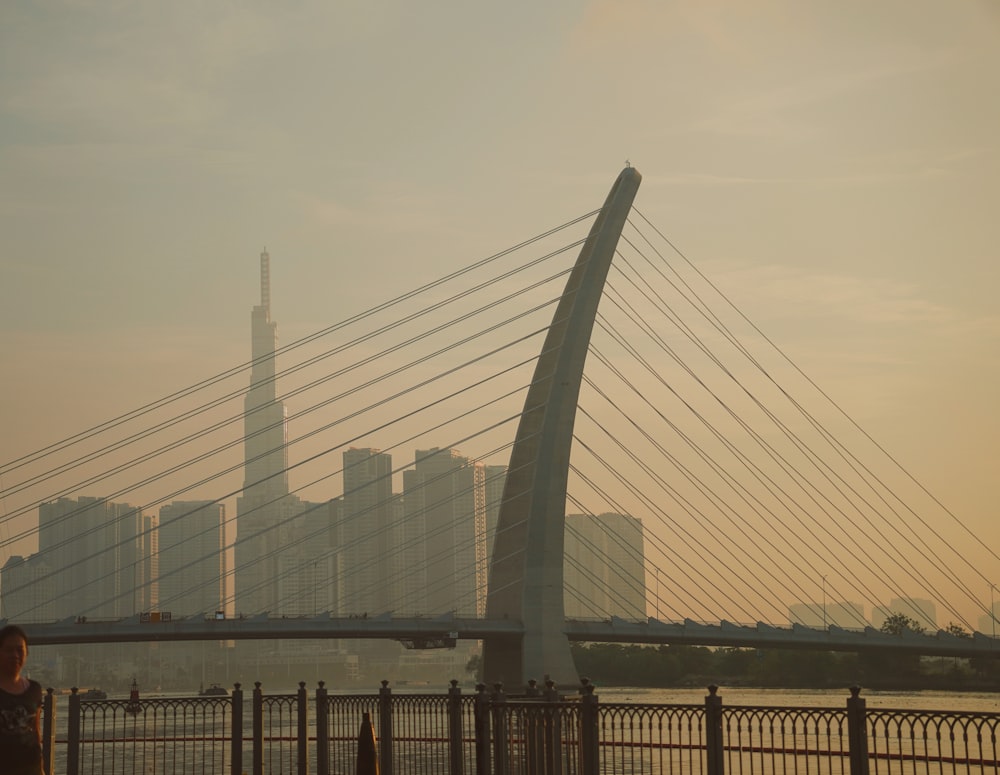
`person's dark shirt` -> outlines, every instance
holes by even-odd
[[[42,771],[42,754],[37,725],[38,711],[42,704],[42,687],[37,681],[29,680],[27,689],[19,694],[12,694],[0,688],[0,768],[5,775],[39,775]]]

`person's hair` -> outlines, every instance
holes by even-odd
[[[15,636],[20,636],[24,641],[27,647],[28,639],[26,633],[20,626],[13,624],[9,624],[0,629],[0,645],[10,637]]]

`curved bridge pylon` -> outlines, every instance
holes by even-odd
[[[521,621],[523,628],[521,634],[490,637],[484,641],[483,669],[487,684],[502,682],[521,687],[530,679],[552,678],[559,687],[576,687],[579,679],[566,636],[563,575],[566,491],[576,409],[591,334],[610,265],[642,177],[630,165],[619,174],[580,252],[548,330],[521,415],[502,496],[488,582],[486,618]]]

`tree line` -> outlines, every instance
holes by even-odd
[[[719,685],[794,688],[839,688],[856,684],[872,689],[1000,690],[1000,659],[982,658],[927,657],[888,649],[857,653],[785,649],[719,648],[675,645],[645,646],[604,643],[573,644],[572,649],[578,671],[600,686],[670,687]],[[905,631],[924,632],[917,622],[900,613],[887,618],[880,630],[901,637]],[[945,629],[958,637],[972,637],[962,627],[951,624]]]

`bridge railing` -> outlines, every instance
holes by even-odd
[[[377,694],[333,694],[321,683],[312,695],[302,681],[296,693],[266,695],[259,682],[247,698],[237,683],[230,696],[168,697],[90,700],[73,691],[65,719],[56,714],[56,699],[49,689],[43,711],[43,742],[46,770],[51,775],[82,775],[144,772],[231,775],[356,773],[359,763],[359,730],[365,717],[371,721],[382,775],[456,774],[460,775],[615,775],[640,772],[674,775],[1000,775],[1000,713],[867,709],[856,686],[843,708],[726,706],[713,685],[703,704],[601,703],[589,681],[571,696],[562,695],[550,681],[542,688],[532,681],[522,694],[505,695],[502,685],[478,685],[474,694],[463,694],[455,680],[445,694],[394,694],[385,680]]]

